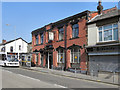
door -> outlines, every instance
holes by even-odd
[[[41,56],[41,66],[43,66],[44,55],[42,53]]]
[[[53,67],[53,53],[51,53],[53,52],[49,53],[49,68],[52,69]]]
[[[53,63],[53,53],[51,52],[47,52],[46,57],[46,66],[48,69],[52,69]]]

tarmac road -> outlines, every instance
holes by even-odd
[[[5,88],[118,88],[118,86],[116,85],[114,85],[102,83],[90,81],[78,79],[67,77],[56,75],[45,73],[29,70],[24,69],[20,68],[6,68],[5,66],[2,70],[2,87]]]

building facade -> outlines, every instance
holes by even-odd
[[[70,17],[66,18],[56,22],[48,24],[43,27],[36,30],[32,31],[32,49],[34,53],[33,55],[32,62],[37,65],[35,66],[50,68],[58,69],[59,68],[63,69],[76,68],[81,70],[81,72],[85,72],[88,70],[89,66],[88,56],[86,52],[86,48],[84,47],[88,46],[89,40],[90,42],[90,43],[94,42],[95,36],[94,38],[89,37],[88,34],[90,34],[88,28],[88,27],[90,27],[85,24],[89,22],[87,21],[91,21],[93,20],[98,16],[98,12],[94,11],[89,11],[87,10]],[[103,10],[104,14],[111,11],[116,10],[116,7],[113,8],[105,10]],[[88,38],[91,38],[91,41],[90,39]],[[92,38],[93,40],[92,42]],[[93,28],[94,30],[94,27]]]
[[[90,12],[91,11],[85,11],[78,14],[64,19],[50,24],[38,29],[33,31],[32,34],[32,45],[34,54],[33,55],[33,61],[36,65],[37,66],[45,67],[50,68],[58,69],[59,68],[67,68],[65,69],[72,68],[80,68],[82,72],[87,70],[87,57],[85,47],[87,44],[87,32],[86,23],[90,17],[88,17]]]
[[[24,40],[21,38],[17,38],[17,39],[6,42],[6,39],[5,41],[4,39],[2,44],[0,44],[0,50],[1,60],[3,60],[7,59],[8,60],[16,58],[21,59],[25,57],[22,55],[27,53],[27,49],[28,43]]]
[[[95,72],[97,73],[101,71],[110,72],[118,72],[120,63],[119,59],[120,57],[120,18],[120,12],[117,8],[106,13],[102,13],[99,15],[98,15],[92,20],[87,23],[88,29],[88,46],[86,46],[89,58],[89,71],[91,72]]]

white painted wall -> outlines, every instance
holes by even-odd
[[[92,25],[88,25],[88,46],[91,46],[96,44],[98,40],[98,27],[97,29],[96,24],[90,24]]]
[[[5,46],[5,53],[10,52],[10,47],[13,46],[13,53],[27,53],[27,48],[28,44],[24,41],[21,39],[17,39],[19,40],[16,40],[12,42],[5,44],[6,45],[2,45],[0,46],[0,50],[1,52],[1,48],[4,46]],[[19,50],[19,45],[21,45],[21,50]]]

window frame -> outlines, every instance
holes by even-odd
[[[13,52],[13,46],[10,46],[10,52]]]
[[[39,44],[39,40],[38,35],[39,34],[35,35],[35,43],[36,45]],[[36,38],[37,36],[37,40]]]
[[[80,49],[74,48],[72,48],[70,52],[70,58],[71,56],[70,61],[70,63],[80,63],[80,55],[81,57],[80,53]],[[77,62],[75,62],[75,57],[76,53],[78,58]],[[75,52],[75,50],[76,49],[79,51]],[[73,53],[72,51],[73,49]],[[73,54],[73,55],[72,56],[72,54]]]
[[[64,29],[63,27],[62,27],[58,29],[58,33],[59,33],[58,37],[59,41],[62,41],[64,39]],[[60,40],[60,36],[60,35],[63,35],[63,36],[61,36],[62,38]]]
[[[102,26],[99,26],[98,29],[98,38],[97,42],[108,42],[112,41],[117,41],[119,37],[118,36],[117,40],[114,39],[114,29],[118,29],[118,27],[113,27],[114,25],[115,24],[119,25],[117,24],[119,23],[113,23],[111,24],[107,24]],[[112,30],[112,40],[104,40],[104,36],[105,38],[104,33],[105,31],[109,31],[110,30]],[[112,25],[112,28],[110,29],[111,28],[107,29],[104,30],[105,25],[106,26],[110,26],[108,25]],[[102,40],[100,41],[100,37],[99,32],[102,32]],[[100,27],[103,29],[101,30],[99,30]]]
[[[19,45],[19,50],[22,50],[21,45]]]
[[[72,38],[76,38],[79,37],[79,25],[80,24],[76,23],[72,25]],[[76,33],[73,33],[73,29],[74,31]],[[76,28],[75,25],[78,25]],[[78,30],[78,34],[77,32]],[[74,35],[74,36],[73,37],[73,35]]]
[[[64,49],[59,49],[57,53],[57,63],[64,63],[65,61],[65,54]],[[63,56],[62,61],[60,61],[60,58],[58,57],[60,57]],[[61,51],[61,50],[63,50],[62,54]],[[59,56],[59,55],[60,55],[61,56]]]
[[[38,63],[38,58],[39,56],[38,55],[40,54],[36,54],[35,57],[35,61],[37,65]]]
[[[40,36],[40,43],[43,44],[44,40],[44,33],[41,33]],[[42,37],[42,38],[41,39],[41,37]]]

